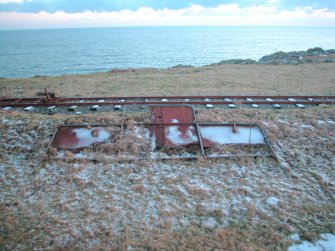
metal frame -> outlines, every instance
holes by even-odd
[[[161,160],[170,160],[174,159],[187,160],[193,160],[197,159],[201,157],[209,159],[228,158],[236,158],[259,157],[272,157],[278,162],[280,162],[272,146],[269,141],[267,136],[264,130],[260,126],[256,124],[246,123],[200,123],[197,120],[196,114],[193,106],[184,105],[191,108],[192,108],[194,119],[194,121],[189,123],[138,123],[138,122],[134,125],[143,126],[150,129],[151,126],[162,126],[163,130],[165,126],[181,126],[190,125],[195,127],[199,143],[191,145],[198,145],[201,155],[182,157],[175,156],[158,158]],[[242,127],[250,127],[259,128],[266,144],[252,144],[253,146],[258,145],[263,145],[269,149],[270,154],[247,154],[229,155],[231,156],[224,155],[212,156],[208,156],[203,145],[202,140],[201,133],[199,127],[204,126],[233,126],[236,125]],[[66,127],[87,127],[88,125],[92,127],[120,127],[120,131],[122,134],[124,129],[125,123],[125,116],[127,108],[127,105],[124,105],[123,112],[122,123],[96,124],[78,124],[62,125],[58,126],[54,133],[46,152],[48,151],[57,132],[59,128]],[[249,144],[226,144],[229,145],[251,145]],[[162,105],[163,106],[171,106],[167,104]],[[68,148],[63,150],[69,150]],[[70,150],[73,151],[73,149]]]
[[[202,157],[209,158],[226,158],[249,157],[267,157],[271,156],[272,157],[278,161],[278,158],[272,146],[269,141],[267,136],[263,129],[258,125],[257,124],[241,123],[198,123],[194,122],[196,123],[152,123],[142,124],[140,125],[145,125],[149,126],[154,125],[160,126],[159,125],[163,126],[163,129],[166,126],[184,126],[186,125],[193,126],[198,129],[196,130],[198,139],[199,139],[199,143],[197,144],[191,144],[194,145],[199,145],[200,150],[202,154],[201,158]],[[248,127],[259,128],[264,139],[265,143],[266,144],[238,144],[240,143],[224,144],[225,145],[232,145],[236,146],[241,145],[245,146],[252,145],[254,146],[257,145],[267,146],[271,154],[257,154],[249,155],[251,154],[243,155],[220,156],[215,157],[207,155],[204,149],[206,149],[205,148],[202,143],[202,139],[199,127],[204,126],[235,126],[233,125],[237,125],[241,127]],[[177,159],[183,159],[182,157],[178,157]],[[200,156],[198,156],[198,155],[194,157],[195,159]],[[191,157],[186,157],[184,158],[188,159]],[[170,158],[174,160],[175,157]]]

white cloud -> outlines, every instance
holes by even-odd
[[[265,5],[261,6],[254,5],[243,8],[236,4],[229,4],[225,5],[220,5],[215,8],[206,8],[200,5],[193,5],[187,8],[177,10],[165,9],[155,10],[148,7],[143,7],[135,11],[127,10],[108,12],[96,12],[88,11],[80,13],[67,13],[60,11],[53,13],[42,12],[38,13],[27,13],[5,12],[0,13],[0,28],[5,29],[28,28],[49,28],[72,27],[95,27],[118,26],[135,26],[198,25],[214,25],[237,26],[335,26],[335,12],[325,9],[314,9],[310,7],[302,8],[297,8],[293,10],[280,11],[274,6]]]
[[[29,2],[33,0],[0,0],[0,4],[15,3],[20,3],[20,4],[24,2]]]
[[[282,0],[267,0],[267,4],[272,5],[276,5],[282,2],[280,1]]]

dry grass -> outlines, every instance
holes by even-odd
[[[105,96],[127,96],[150,95],[172,95],[191,94],[195,95],[204,94],[272,94],[276,95],[283,94],[334,94],[335,79],[334,75],[335,67],[335,63],[323,63],[319,64],[311,64],[291,66],[289,65],[228,65],[193,68],[186,68],[168,69],[160,70],[156,69],[134,70],[116,70],[106,73],[100,73],[85,75],[71,75],[56,77],[40,77],[25,79],[0,79],[1,96],[34,96],[46,86],[50,90],[54,90],[58,96],[84,97]]]
[[[123,132],[116,130],[112,141],[83,151],[87,155],[94,153],[96,162],[77,158],[77,154],[68,152],[60,160],[54,148],[46,155],[45,150],[57,125],[64,123],[72,124],[93,123],[120,123],[123,116],[119,113],[102,113],[77,116],[59,114],[47,115],[0,111],[0,250],[98,250],[191,250],[285,250],[290,243],[290,235],[298,233],[302,239],[316,240],[320,233],[335,233],[335,202],[335,171],[335,117],[334,106],[301,110],[225,110],[221,109],[205,110],[199,109],[197,115],[199,122],[236,122],[255,123],[264,128],[280,160],[280,164],[268,158],[225,160],[207,160],[200,157],[194,162],[175,160],[164,162],[147,159],[128,163],[125,154],[139,156],[144,149],[138,146],[144,141],[128,131],[135,131],[134,121],[147,122],[151,119],[146,113],[134,113],[129,116]],[[196,68],[185,68],[161,70],[115,70],[105,73],[47,78],[41,77],[26,79],[0,79],[1,96],[33,96],[46,85],[62,96],[94,96],[180,94],[214,94],[334,94],[334,64],[313,64],[293,66],[230,65]],[[278,205],[270,205],[266,202],[269,197],[276,197],[279,201]],[[216,148],[212,151],[222,151],[227,149]]]
[[[199,121],[251,122],[260,124],[268,133],[281,161],[281,165],[270,159],[264,158],[226,161],[220,160],[210,161],[199,158],[197,162],[186,162],[174,160],[168,162],[142,161],[131,163],[108,159],[111,154],[98,148],[100,162],[95,164],[90,161],[76,159],[74,153],[67,153],[65,161],[55,159],[50,154],[40,169],[37,161],[45,155],[44,151],[56,126],[64,121],[68,123],[103,123],[121,121],[122,117],[117,113],[103,113],[73,117],[66,115],[41,115],[1,112],[0,135],[1,178],[0,187],[1,196],[0,211],[0,250],[44,249],[89,250],[95,249],[124,250],[132,248],[136,250],[156,250],[160,249],[179,250],[285,250],[290,243],[289,235],[297,232],[303,240],[316,240],[320,233],[334,233],[335,211],[333,194],[335,194],[334,157],[335,119],[334,107],[302,110],[237,110],[233,111],[218,110],[198,110]],[[131,142],[136,143],[136,138],[129,134],[124,145],[120,140],[118,147],[112,148],[112,152],[123,150],[132,154]],[[270,197],[276,197],[280,201],[276,207],[265,202]],[[134,128],[132,118],[128,118],[127,129]],[[147,119],[145,114],[134,114],[133,117]]]

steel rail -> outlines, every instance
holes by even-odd
[[[4,106],[15,107],[24,107],[31,106],[38,107],[57,106],[55,107],[64,106],[86,106],[99,105],[103,106],[110,105],[137,105],[146,106],[163,104],[166,105],[204,105],[209,104],[216,105],[220,105],[237,104],[235,105],[244,104],[250,105],[255,104],[269,105],[278,104],[283,104],[294,105],[298,104],[311,105],[317,105],[322,104],[335,105],[335,100],[329,101],[330,100],[308,101],[282,101],[278,100],[268,101],[258,101],[253,101],[166,101],[161,101],[145,102],[141,101],[121,102],[60,102],[55,102],[51,101],[47,102],[20,102],[16,103],[10,102],[0,102],[0,107],[6,107]]]
[[[71,98],[61,97],[47,98],[49,97],[7,98],[0,98],[0,107],[8,106],[13,107],[19,107],[34,106],[38,107],[53,106],[72,106],[113,105],[148,105],[146,106],[155,105],[202,105],[211,104],[215,105],[240,104],[245,104],[249,105],[254,104],[270,105],[277,104],[289,104],[293,105],[300,104],[312,105],[325,104],[335,104],[335,95],[301,95],[303,96],[293,95],[278,96],[270,95],[210,95],[206,96],[202,95],[194,96],[184,96],[147,96],[119,97],[75,97]],[[273,99],[271,100],[263,100],[265,99]]]
[[[69,101],[70,100],[74,101],[79,100],[120,100],[124,99],[124,100],[159,99],[206,99],[204,98],[213,99],[222,99],[226,98],[235,99],[244,99],[248,98],[261,99],[269,98],[278,99],[286,99],[290,98],[305,99],[309,98],[322,99],[335,99],[335,95],[206,95],[190,95],[172,96],[168,96],[164,95],[162,96],[131,96],[99,97],[60,97],[50,98],[50,100],[65,100]],[[44,97],[33,97],[25,98],[19,97],[15,98],[10,98],[2,97],[0,100],[1,102],[8,101],[16,101],[20,100],[25,101],[29,101],[45,99]]]

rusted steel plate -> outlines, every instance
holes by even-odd
[[[155,145],[154,149],[155,148],[157,147],[159,148],[164,147],[165,143],[164,130],[164,126],[162,125],[151,125],[150,128],[152,141]]]
[[[256,126],[238,125],[199,125],[199,129],[203,145],[203,147],[211,147],[216,145],[237,144],[252,144],[250,145],[265,144],[266,142],[264,136],[260,128]]]
[[[186,106],[154,106],[149,108],[152,114],[152,122],[155,123],[192,123],[194,120],[194,115],[192,107]]]
[[[73,150],[88,147],[95,143],[99,143],[103,142],[107,140],[111,137],[111,133],[107,131],[104,127],[94,127],[90,128],[84,127],[63,126],[59,127],[51,144],[51,146],[55,147],[58,149],[69,149]]]
[[[194,119],[194,113],[192,107],[184,106],[154,106],[149,108],[152,114],[152,122],[159,125],[151,125],[151,133],[154,138],[156,142],[156,147],[167,147],[184,146],[192,144],[198,144],[198,139],[197,134],[193,125],[164,125],[170,123],[193,123]]]

